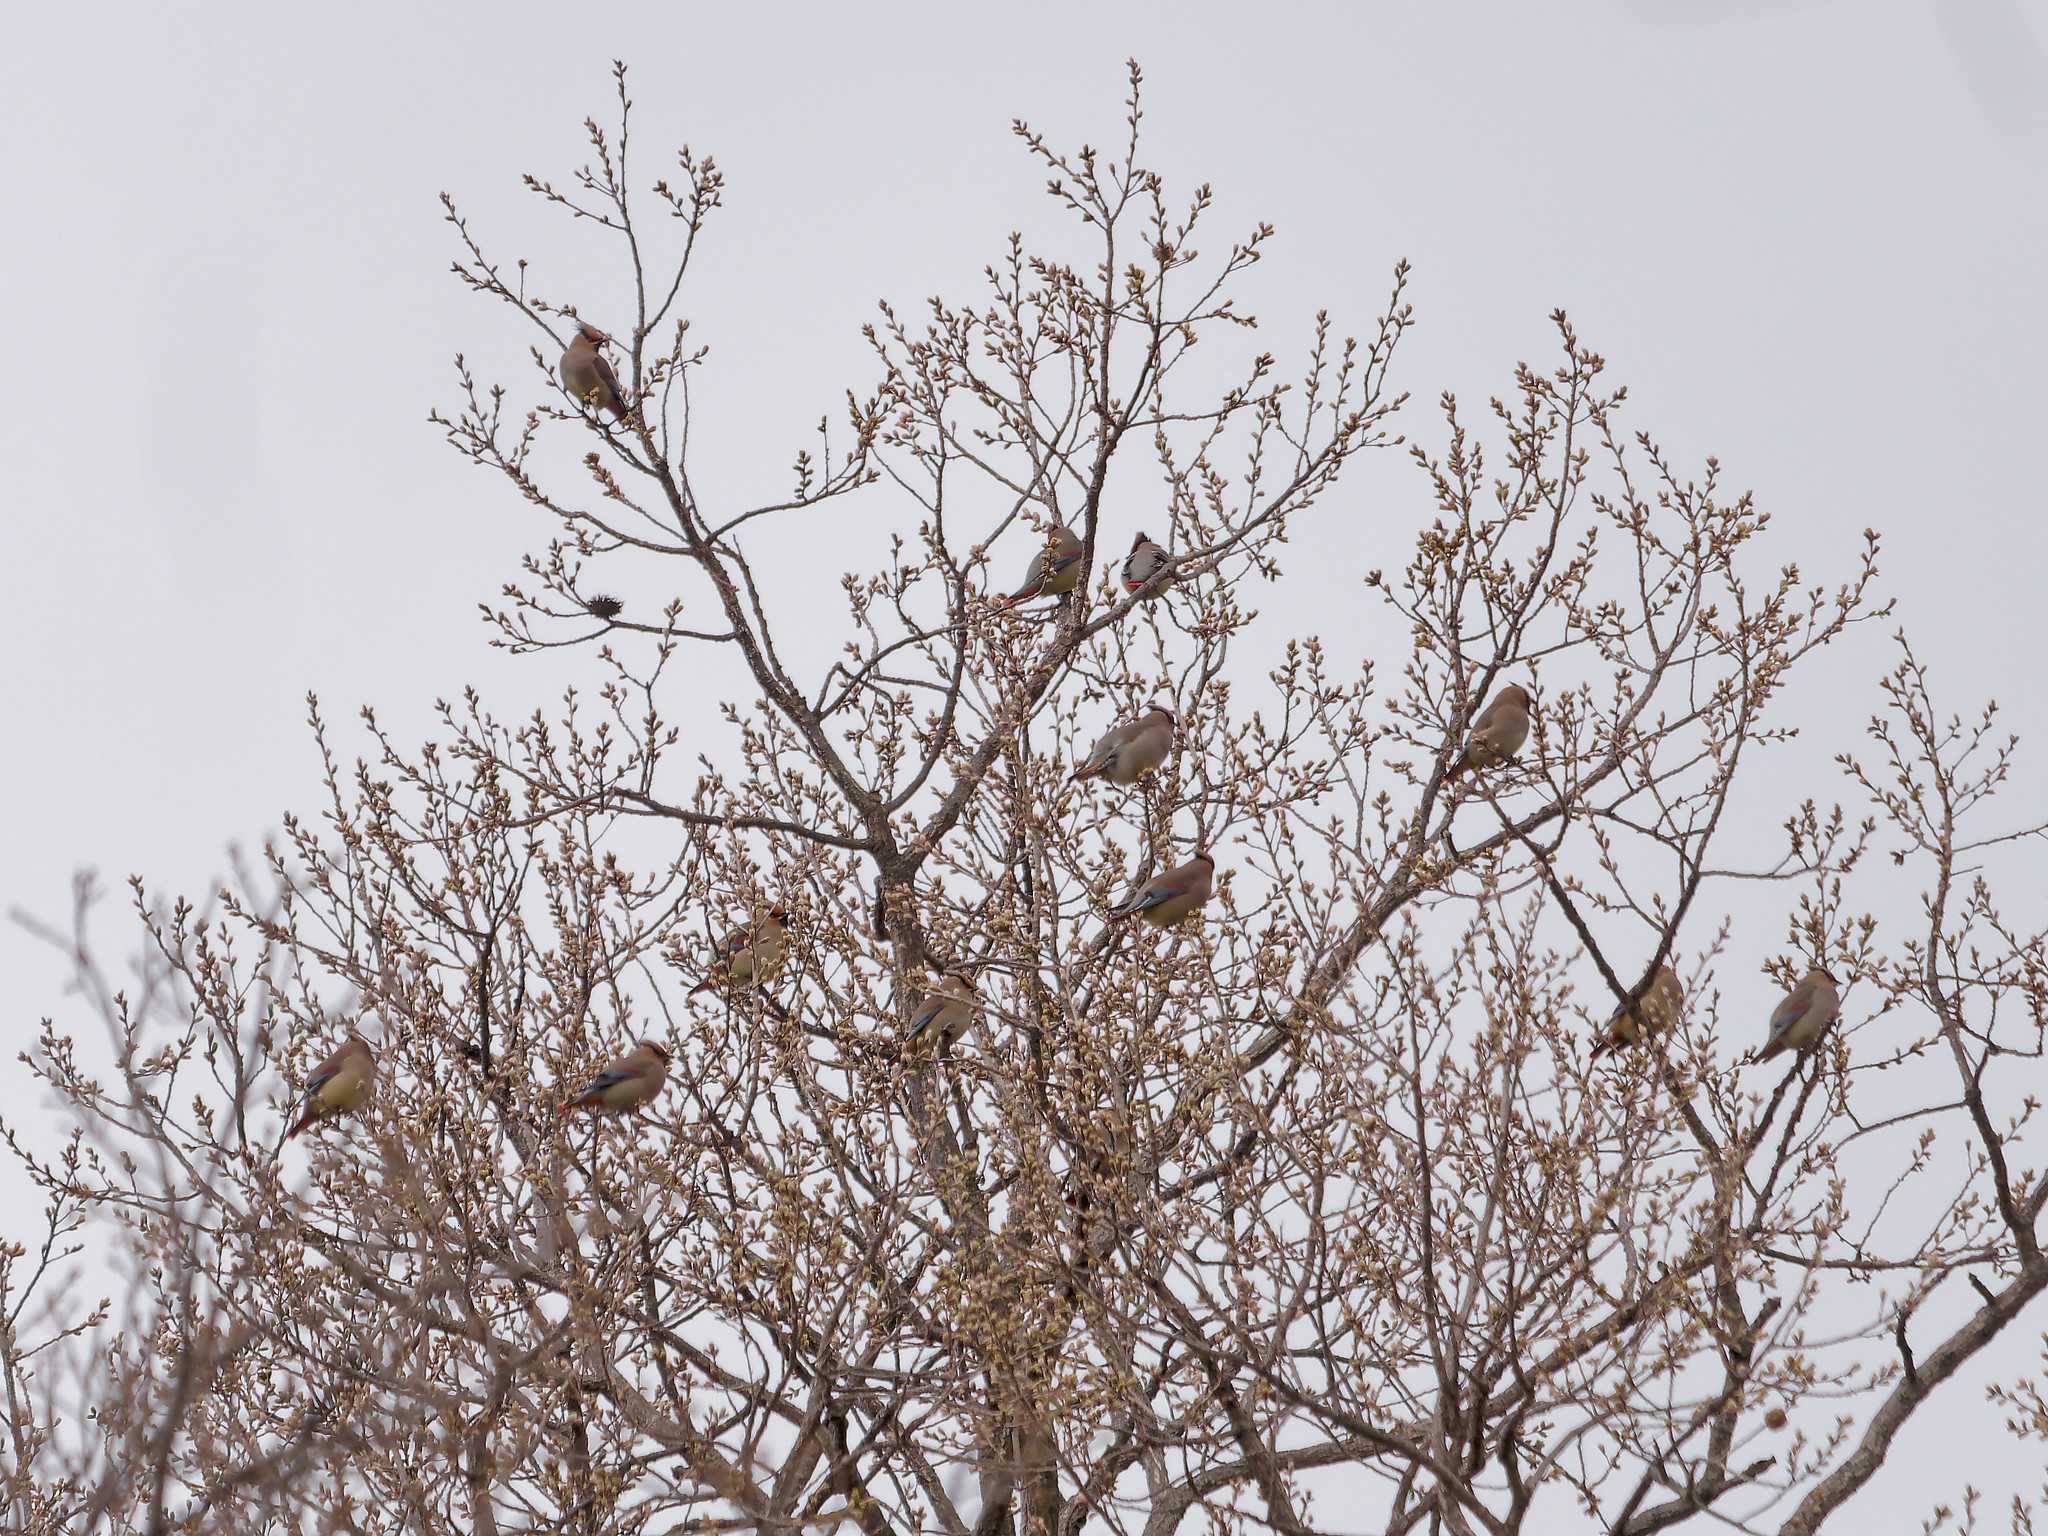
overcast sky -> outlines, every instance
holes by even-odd
[[[968,292],[1010,228],[1042,220],[1041,178],[1007,132],[1020,115],[1067,143],[1116,137],[1126,54],[1145,63],[1153,164],[1217,188],[1224,232],[1271,220],[1280,236],[1250,295],[1284,361],[1318,304],[1365,325],[1399,256],[1411,258],[1419,319],[1395,379],[1424,403],[1448,387],[1480,400],[1550,348],[1547,312],[1562,305],[1633,393],[1637,416],[1690,461],[1712,451],[1773,516],[1781,557],[1816,569],[1847,560],[1866,525],[1886,536],[1885,581],[1952,706],[2000,698],[2013,728],[2040,743],[2044,499],[2039,484],[2048,330],[2048,25],[2015,0],[1588,0],[1588,4],[830,6],[387,7],[29,7],[13,17],[1,59],[11,226],[0,260],[19,356],[0,376],[5,535],[0,780],[9,814],[0,904],[56,915],[77,867],[203,893],[232,841],[257,846],[286,809],[314,804],[317,762],[302,722],[309,689],[339,722],[370,701],[407,736],[426,731],[431,701],[475,682],[511,717],[550,700],[565,674],[488,652],[476,614],[538,535],[523,506],[444,447],[425,413],[452,400],[450,358],[463,349],[514,376],[527,339],[446,276],[455,248],[435,197],[455,191],[502,253],[552,259],[547,291],[608,318],[595,248],[555,233],[516,178],[581,164],[580,119],[607,111],[609,59],[632,62],[644,150],[687,142],[716,155],[731,184],[694,290],[715,475],[735,495],[778,492],[807,429],[872,374],[857,332],[878,299]],[[1912,1525],[1966,1463],[1924,1460],[1975,1443],[2005,1462],[1977,1480],[1996,1492],[2037,1474],[2017,1446],[1916,1425],[1904,1443]],[[1815,763],[1854,738],[1888,655],[1873,635],[1810,704]],[[59,1005],[57,963],[11,929],[0,935],[12,1039]],[[1396,567],[1426,503],[1377,480],[1359,515],[1384,519]],[[1324,573],[1322,630],[1342,637],[1359,571]],[[2013,813],[2042,802],[2048,763],[2026,759]]]

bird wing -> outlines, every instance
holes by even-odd
[[[1033,557],[1027,568],[1021,585],[1009,595],[1009,600],[1015,602],[1027,600],[1041,589],[1046,578],[1046,556],[1042,551]]]
[[[1105,769],[1110,765],[1128,737],[1129,726],[1117,726],[1108,731],[1095,743],[1081,767],[1083,771],[1093,772]]]
[[[1814,1007],[1816,1000],[1815,989],[1801,983],[1778,1004],[1770,1017],[1769,1030],[1771,1038],[1776,1038],[1798,1025]]]
[[[1160,876],[1150,882],[1116,909],[1113,915],[1129,915],[1143,912],[1158,906],[1183,892],[1184,883],[1169,876]]]
[[[349,1064],[350,1052],[344,1049],[333,1052],[317,1066],[307,1080],[305,1091],[309,1098],[318,1094],[338,1076]]]
[[[609,1066],[602,1070],[584,1089],[584,1095],[600,1095],[621,1084],[638,1079],[644,1075],[645,1068],[637,1064],[620,1063]]]

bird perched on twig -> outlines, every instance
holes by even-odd
[[[1661,1032],[1677,1021],[1684,1006],[1683,990],[1675,973],[1667,963],[1659,967],[1653,980],[1636,1006],[1625,1014],[1623,1009],[1617,1008],[1604,1027],[1589,1059],[1596,1060],[1602,1055],[1637,1043],[1649,1035]]]
[[[1468,771],[1490,769],[1514,757],[1527,739],[1531,726],[1530,697],[1521,686],[1510,684],[1499,691],[1475,720],[1465,751],[1447,772],[1446,783]]]
[[[1116,726],[1102,736],[1070,776],[1070,783],[1099,777],[1118,786],[1130,786],[1163,764],[1173,744],[1176,723],[1171,711],[1155,705],[1140,716]]]
[[[371,1047],[353,1030],[341,1045],[314,1069],[305,1086],[302,1113],[284,1137],[289,1141],[315,1123],[359,1108],[368,1096],[374,1080],[376,1063]]]
[[[1836,1021],[1840,1012],[1839,982],[1823,965],[1811,968],[1779,1003],[1770,1017],[1767,1041],[1753,1058],[1760,1063],[1788,1049],[1802,1053],[1813,1046],[1828,1027]]]
[[[1122,584],[1127,592],[1136,592],[1142,589],[1167,566],[1170,559],[1169,552],[1141,531],[1137,535],[1121,570]]]
[[[614,369],[601,350],[612,338],[588,322],[578,321],[576,332],[561,358],[559,372],[564,386],[579,402],[605,410],[622,419],[627,413],[627,406]]]
[[[625,1055],[611,1060],[577,1093],[560,1103],[557,1112],[560,1117],[579,1109],[594,1113],[624,1114],[650,1101],[665,1084],[671,1054],[665,1047],[651,1040],[643,1040]]]
[[[738,926],[721,937],[713,947],[710,973],[691,991],[692,996],[727,985],[739,988],[764,985],[780,971],[788,953],[788,910],[774,907],[758,919]]]
[[[1073,591],[1079,582],[1084,548],[1082,541],[1071,529],[1062,524],[1054,524],[1047,532],[1044,546],[1033,558],[1027,569],[1023,583],[1016,591],[998,600],[1005,606],[1013,606],[1046,595],[1064,595]]]
[[[1108,921],[1113,924],[1133,916],[1141,916],[1154,927],[1163,928],[1175,925],[1193,914],[1211,897],[1216,863],[1207,850],[1198,850],[1191,860],[1150,880],[1109,912]]]
[[[905,1030],[904,1045],[906,1052],[917,1053],[932,1047],[949,1048],[970,1023],[978,1001],[971,975],[961,967],[947,969],[926,993],[912,1013]]]

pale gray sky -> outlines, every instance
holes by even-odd
[[[695,332],[716,349],[699,420],[716,488],[776,491],[809,426],[872,376],[857,330],[879,299],[968,292],[1010,228],[1041,221],[1038,174],[1007,133],[1020,114],[1067,142],[1116,136],[1126,54],[1145,63],[1153,164],[1216,185],[1223,230],[1270,219],[1281,235],[1251,294],[1284,361],[1318,304],[1363,326],[1397,257],[1412,258],[1419,320],[1395,379],[1424,405],[1446,386],[1483,401],[1518,359],[1546,360],[1557,305],[1631,386],[1637,415],[1685,459],[1711,452],[1773,513],[1784,559],[1844,558],[1867,524],[1886,534],[1886,584],[1955,707],[1996,695],[2015,730],[2042,741],[2044,499],[2037,482],[2048,348],[2048,21],[2007,0],[1588,0],[1588,4],[723,7],[34,7],[15,17],[1,65],[12,229],[0,257],[19,358],[0,378],[0,461],[6,475],[0,800],[9,810],[0,904],[58,914],[75,867],[202,892],[231,839],[254,845],[317,789],[302,697],[314,689],[341,724],[365,701],[414,736],[434,699],[475,681],[507,716],[553,699],[569,664],[514,662],[486,649],[476,614],[540,534],[521,506],[443,447],[425,412],[447,402],[458,349],[516,380],[527,339],[445,275],[454,247],[435,194],[456,191],[500,253],[546,261],[548,290],[604,318],[594,246],[560,234],[516,179],[581,163],[580,119],[607,111],[609,58],[633,63],[643,167],[681,141],[716,154],[731,186],[696,283]],[[1977,1480],[1997,1491],[2038,1472],[2010,1440],[1921,1422],[1869,1506],[1903,1493],[1914,1525],[1975,1447],[2000,1461]],[[1857,732],[1888,654],[1871,634],[1811,701],[1814,765]],[[12,1038],[56,1006],[57,966],[11,929],[0,933]],[[1425,505],[1391,462],[1364,472],[1344,516],[1383,519],[1395,566]],[[1326,633],[1345,635],[1358,572],[1325,575]],[[2025,760],[2014,812],[2044,800],[2041,755]]]

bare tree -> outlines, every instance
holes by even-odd
[[[99,1078],[55,1021],[25,1059],[74,1124],[54,1161],[10,1127],[10,1144],[50,1201],[46,1241],[0,1258],[9,1509],[27,1530],[1007,1532],[1444,1531],[1819,1529],[1872,1477],[1904,1425],[2048,1287],[2031,1131],[2044,1029],[2043,937],[2003,918],[1991,882],[2034,836],[1991,811],[2012,743],[1942,714],[1904,639],[1865,757],[1843,756],[1848,806],[1801,797],[1777,776],[1807,661],[1875,616],[1876,540],[1816,582],[1773,562],[1766,514],[1628,424],[1625,395],[1561,313],[1557,355],[1475,416],[1447,394],[1426,446],[1394,437],[1393,355],[1411,321],[1404,264],[1360,341],[1320,317],[1295,368],[1253,348],[1239,297],[1272,232],[1209,246],[1209,189],[1175,196],[1142,161],[1136,66],[1121,147],[1070,153],[1015,125],[1073,231],[1041,250],[1014,236],[973,297],[870,326],[878,379],[759,505],[713,505],[691,483],[691,260],[724,189],[716,164],[685,149],[650,188],[639,181],[627,94],[568,184],[526,184],[610,244],[622,285],[569,303],[492,256],[451,199],[461,279],[534,341],[531,383],[486,386],[460,361],[461,406],[435,418],[459,452],[509,480],[547,532],[487,619],[513,650],[578,646],[601,685],[513,722],[468,691],[414,749],[365,714],[367,755],[347,766],[315,705],[325,796],[205,911],[134,896],[149,951],[134,991],[115,991],[74,923],[82,1008],[107,1026],[114,1072]],[[1285,611],[1289,535],[1305,530],[1412,639],[1398,670],[1348,657]],[[876,528],[885,563],[845,578],[838,652],[781,552],[827,514]],[[352,1026],[380,1053],[372,1103],[281,1147],[306,1071]],[[1842,978],[1845,1015],[1812,1051],[1749,1064],[1751,1027],[1808,964]],[[555,1111],[596,1064],[642,1037],[672,1052],[667,1088],[642,1115],[585,1121]],[[1096,734],[1158,701],[1177,722],[1165,762],[1134,786],[1069,780]],[[1178,927],[1107,922],[1120,896],[1202,848],[1218,861],[1214,898]],[[773,906],[792,913],[789,963],[761,985],[731,985],[708,943]],[[1533,731],[1512,763],[1452,775],[1481,704],[1511,683],[1533,696]],[[1421,517],[1335,494],[1354,458],[1401,445],[1432,505]],[[618,396],[571,393],[556,359],[604,315],[616,318]],[[1591,1060],[1601,1021],[1633,1016],[1668,962],[1686,1002],[1638,1048]],[[1056,527],[1079,539],[1081,576],[1069,595],[1002,602]],[[1782,906],[1784,947],[1762,975],[1727,963],[1731,909]],[[119,1306],[51,1292],[92,1230],[127,1286]],[[947,968],[975,989],[971,1024],[910,1043],[905,1027]],[[1866,891],[1924,892],[1921,932],[1880,931]],[[1783,854],[1748,866],[1726,828],[1782,817]],[[2001,1387],[2016,1432],[2048,1435],[2039,1386]],[[1142,529],[1169,558],[1133,587],[1119,564]],[[678,594],[649,613],[599,585]]]

